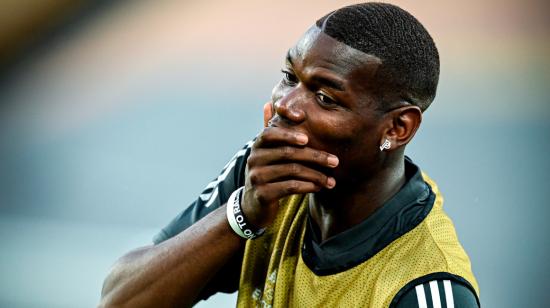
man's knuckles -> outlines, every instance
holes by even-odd
[[[297,150],[297,148],[286,146],[278,148],[280,152],[280,156],[279,157],[284,160],[289,160],[295,158]]]
[[[314,183],[305,181],[295,180],[290,180],[285,182],[285,195],[295,194],[299,194],[311,192],[318,191],[320,187]]]
[[[248,174],[249,180],[252,185],[257,185],[262,183],[263,181],[262,182],[263,177],[261,176],[261,172],[255,169],[251,170],[250,170]]]

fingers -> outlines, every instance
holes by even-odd
[[[283,147],[271,148],[263,148],[255,149],[248,159],[248,165],[253,166],[266,165],[274,163],[289,161],[315,164],[324,167],[333,168],[337,166],[339,162],[337,157],[326,152],[308,147],[302,147],[304,148],[289,146],[281,146]]]
[[[253,145],[252,150],[247,160],[247,172],[245,182],[245,190],[243,195],[242,210],[254,226],[267,226],[273,221],[278,210],[278,199],[294,194],[301,194],[318,192],[322,189],[331,189],[335,187],[336,183],[335,179],[325,174],[331,171],[326,168],[335,168],[340,162],[335,155],[307,146],[309,140],[307,135],[288,128],[276,126],[267,126],[256,139]],[[267,125],[272,114],[271,105],[267,103],[264,107],[264,124]]]
[[[284,128],[280,127],[270,127],[264,129],[255,142],[253,149],[248,159],[247,164],[250,169],[249,176],[253,185],[285,180],[290,178],[300,180],[310,181],[321,187],[331,188],[334,187],[334,179],[314,169],[316,165],[322,168],[333,168],[337,166],[339,162],[337,157],[329,153],[309,147],[302,146],[307,143],[307,135]]]
[[[266,127],[260,135],[259,135],[254,143],[253,147],[257,148],[274,146],[283,145],[285,144],[302,146],[308,143],[308,138],[305,134],[288,129],[280,127]]]
[[[322,187],[330,189],[334,187],[336,183],[334,178],[328,176],[314,169],[310,168],[298,163],[289,163],[287,164],[281,164],[257,167],[252,170],[249,174],[249,178],[252,185],[262,185],[266,183],[280,182],[285,180],[294,179],[300,181],[307,181],[315,184],[315,186]]]

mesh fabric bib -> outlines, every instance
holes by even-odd
[[[425,219],[410,231],[393,241],[372,257],[357,266],[336,274],[319,276],[312,272],[303,261],[301,256],[304,234],[306,230],[308,202],[307,195],[295,195],[281,200],[279,213],[273,224],[262,237],[247,242],[243,261],[237,307],[388,307],[397,293],[409,282],[432,273],[448,273],[462,278],[472,286],[479,297],[479,291],[477,282],[471,270],[470,260],[458,240],[452,222],[442,209],[443,199],[435,183],[423,174],[424,179],[431,187],[436,196],[433,208]]]

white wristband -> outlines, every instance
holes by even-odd
[[[241,201],[242,191],[244,190],[244,186],[234,191],[230,196],[227,203],[226,208],[227,217],[229,224],[235,233],[241,237],[247,239],[253,239],[258,236],[262,235],[265,229],[261,229],[257,230],[246,220],[242,212],[241,207]]]
[[[240,213],[240,202],[239,198],[240,192],[245,188],[243,186],[233,192],[230,196],[226,205],[226,209],[227,217],[229,224],[234,232],[241,237],[248,239],[248,238],[241,229],[238,224],[235,216],[234,212],[236,208]]]

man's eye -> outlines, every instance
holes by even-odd
[[[316,96],[319,102],[324,105],[333,105],[337,102],[328,96],[322,93],[317,93]]]
[[[284,82],[290,85],[293,85],[298,83],[298,80],[296,76],[292,73],[288,71],[282,69],[283,77]]]

